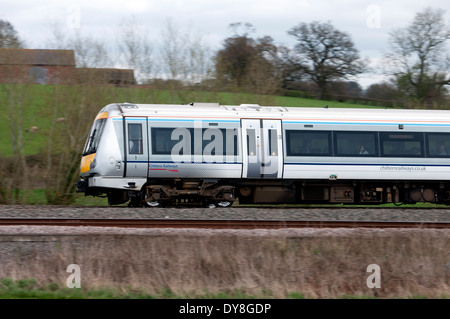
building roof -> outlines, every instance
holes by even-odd
[[[68,66],[75,66],[75,59],[73,50],[58,50],[36,49],[27,49],[5,48],[0,48],[0,64],[7,65],[45,65]]]

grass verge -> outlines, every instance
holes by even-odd
[[[96,298],[101,290],[106,298],[131,298],[130,293],[136,298],[265,298],[281,299],[292,298],[318,299],[327,298],[450,298],[449,245],[450,234],[449,230],[423,229],[345,229],[226,230],[158,230],[135,230],[130,234],[101,232],[97,234],[37,236],[30,238],[0,242],[0,278],[11,278],[1,282],[1,298]],[[68,266],[74,264],[79,265],[81,289],[65,289],[68,278]],[[380,267],[379,288],[370,287],[367,283],[373,273],[367,267],[374,264]]]
[[[9,278],[0,278],[0,299],[264,299],[274,298],[271,292],[267,292],[257,295],[250,295],[238,289],[228,292],[220,292],[214,293],[206,291],[190,295],[186,294],[176,294],[166,287],[153,294],[149,294],[138,289],[129,288],[115,289],[106,288],[94,289],[68,288],[56,283],[43,284],[39,284],[36,279],[27,278],[16,280]],[[303,294],[296,292],[290,292],[287,297],[289,299],[304,299]],[[343,298],[355,298],[352,296],[343,296]]]

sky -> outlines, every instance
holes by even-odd
[[[219,49],[223,40],[233,34],[227,27],[232,23],[238,22],[251,23],[256,31],[250,35],[256,38],[268,35],[272,37],[277,44],[293,47],[296,40],[286,32],[302,22],[308,23],[314,21],[329,22],[337,29],[350,35],[361,57],[370,59],[370,65],[374,72],[370,74],[363,74],[356,79],[363,88],[386,79],[381,73],[383,56],[388,50],[389,33],[398,28],[407,27],[412,21],[416,13],[422,11],[427,7],[444,9],[446,21],[450,24],[450,2],[446,0],[390,0],[386,1],[342,0],[333,1],[313,0],[126,0],[1,0],[0,19],[9,21],[18,32],[20,37],[25,40],[28,48],[45,48],[45,44],[51,36],[50,25],[55,22],[60,23],[61,31],[66,34],[79,33],[99,38],[105,41],[114,41],[121,23],[132,20],[151,37],[159,37],[168,20],[180,28],[190,30],[202,36],[204,41],[214,49]]]

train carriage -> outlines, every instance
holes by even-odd
[[[238,198],[240,203],[331,203],[366,204],[431,202],[448,204],[450,197],[450,111],[424,110],[308,108],[300,108],[246,104],[234,106],[205,103],[193,103],[186,105],[168,105],[118,103],[105,106],[98,114],[93,124],[83,152],[80,170],[81,179],[77,184],[77,191],[94,196],[107,196],[109,204],[120,204],[128,202],[130,206],[150,206],[173,205],[230,206]]]

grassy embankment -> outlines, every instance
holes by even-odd
[[[0,261],[0,298],[221,298],[450,298],[449,271],[448,230],[424,229],[383,229],[310,229],[298,230],[285,230],[209,231],[179,230],[168,232],[155,231],[152,235],[143,236],[105,235],[80,236],[76,238],[55,237],[55,241],[39,242],[10,242]],[[68,265],[76,263],[80,268],[81,288],[67,288]],[[366,282],[374,282],[372,270],[367,267],[374,264],[380,267],[379,288],[370,287]]]

